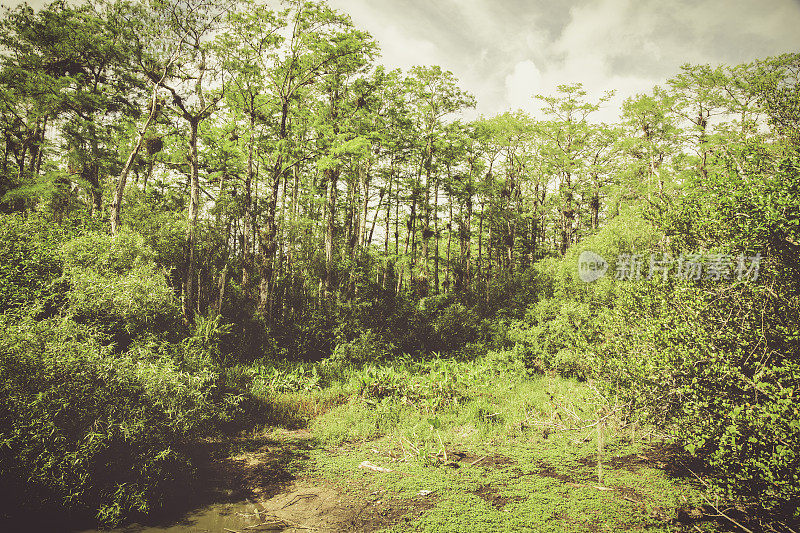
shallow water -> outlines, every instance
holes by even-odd
[[[124,527],[108,530],[91,529],[77,530],[71,530],[75,533],[218,533],[243,532],[246,528],[262,524],[270,522],[269,518],[264,512],[263,506],[248,501],[232,503],[216,504],[209,505],[199,510],[191,512],[181,519],[146,525],[140,524],[132,524]]]

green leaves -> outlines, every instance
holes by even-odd
[[[215,390],[216,375],[210,371],[188,374],[175,362],[143,349],[125,354],[114,354],[94,332],[69,320],[59,318],[37,321],[28,318],[14,320],[0,314],[0,325],[5,333],[0,339],[0,401],[4,414],[0,428],[0,439],[6,450],[0,457],[0,473],[6,482],[23,488],[18,496],[21,503],[34,503],[38,511],[45,505],[58,509],[64,506],[92,510],[102,524],[115,525],[126,516],[158,505],[171,489],[169,479],[187,480],[187,459],[174,448],[217,417]]]
[[[173,291],[167,284],[163,271],[154,262],[155,252],[146,245],[143,236],[124,230],[115,238],[105,234],[89,233],[63,244],[62,250],[65,266],[65,275],[72,287],[66,296],[70,314],[80,320],[87,321],[112,332],[121,330],[130,334],[161,333],[177,321],[178,311]]]

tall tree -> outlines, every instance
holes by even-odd
[[[435,234],[431,229],[431,213],[436,209],[431,207],[431,187],[434,183],[435,159],[434,149],[445,128],[444,118],[465,108],[474,106],[475,101],[473,96],[459,88],[455,76],[449,71],[444,71],[438,66],[432,67],[412,67],[409,77],[411,102],[414,113],[420,146],[418,174],[418,186],[422,193],[421,202],[422,212],[422,244],[420,258],[422,265],[419,289],[425,295],[429,289],[430,268],[429,259],[429,241]],[[424,184],[420,181],[424,175]]]
[[[598,110],[602,104],[610,99],[613,93],[607,93],[594,103],[587,100],[582,83],[567,85],[559,85],[558,94],[553,96],[536,96],[544,103],[543,112],[552,118],[543,124],[543,132],[548,141],[545,146],[552,172],[559,177],[559,196],[560,238],[559,249],[562,256],[574,242],[575,222],[578,215],[575,194],[578,181],[585,173],[590,135],[589,116]]]
[[[200,123],[212,116],[224,92],[224,80],[210,42],[220,27],[227,6],[203,0],[182,0],[178,2],[157,2],[150,5],[150,10],[146,12],[148,26],[161,31],[156,35],[139,35],[137,46],[138,53],[136,58],[145,75],[156,84],[151,103],[151,117],[156,111],[156,88],[163,88],[170,96],[172,109],[188,126],[188,153],[190,194],[188,203],[185,270],[183,278],[183,306],[184,320],[192,323],[195,313],[199,312],[197,295],[199,288],[196,272],[196,251],[200,196],[200,163],[198,145]],[[164,58],[164,50],[168,57],[162,62],[151,58]],[[138,136],[137,146],[140,146],[143,129]]]

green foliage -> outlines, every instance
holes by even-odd
[[[480,319],[475,313],[459,302],[455,302],[442,309],[432,321],[433,332],[437,339],[429,349],[447,353],[453,352],[475,340],[480,323]]]
[[[176,450],[203,426],[230,419],[240,405],[293,406],[300,422],[314,414],[326,386],[336,383],[352,401],[340,409],[339,438],[352,420],[366,439],[401,425],[402,415],[416,413],[403,434],[426,464],[435,463],[447,414],[457,416],[486,435],[528,418],[527,397],[516,407],[479,388],[499,375],[556,373],[579,380],[602,377],[651,420],[675,429],[677,439],[716,468],[719,489],[775,508],[791,506],[798,496],[798,361],[800,357],[800,157],[798,153],[798,54],[735,67],[685,66],[666,86],[626,102],[621,127],[592,124],[589,119],[612,94],[590,101],[581,83],[559,86],[556,95],[540,96],[546,121],[519,112],[463,124],[449,118],[475,103],[451,73],[434,66],[389,73],[372,65],[378,46],[346,16],[321,3],[290,2],[281,12],[247,2],[216,11],[166,2],[53,3],[38,12],[25,5],[7,11],[0,19],[0,125],[6,145],[0,178],[0,211],[39,210],[0,218],[0,309],[2,372],[0,468],[21,487],[30,480],[28,499],[88,508],[109,524],[134,511],[145,512],[163,493],[162,482],[187,464]],[[618,255],[664,253],[762,254],[764,261],[758,284],[615,279]],[[124,196],[124,229],[113,237],[99,230],[111,202],[105,197],[152,105],[143,153],[131,155],[130,182]],[[576,266],[582,251],[597,253],[610,264],[605,278],[590,284],[580,280]],[[192,127],[174,128],[175,115]],[[226,395],[226,386],[247,392]],[[227,79],[224,95],[214,88]]]
[[[519,358],[530,372],[556,371],[566,377],[585,379],[592,376],[591,358],[589,354],[592,346],[597,339],[597,313],[592,311],[589,304],[576,302],[564,301],[555,298],[540,301],[529,309],[525,319],[511,322],[505,338],[512,346],[511,350],[512,358]]]
[[[154,260],[157,264],[166,268],[181,268],[184,263],[187,222],[184,214],[171,205],[160,206],[154,212],[154,205],[165,201],[152,194],[146,198],[131,199],[130,205],[126,208],[126,223],[130,228],[131,232],[143,236],[146,247],[155,253]]]
[[[387,343],[380,334],[375,333],[372,329],[367,329],[354,339],[349,341],[339,342],[334,349],[330,357],[325,361],[329,366],[334,367],[342,368],[348,365],[360,366],[367,363],[382,362],[388,360],[394,351],[394,347],[391,343]]]
[[[667,287],[644,283],[629,289],[610,318],[605,331],[606,341],[600,348],[598,361],[604,361],[603,372],[613,390],[626,392],[632,404],[644,411],[651,420],[670,421],[674,424],[676,438],[691,452],[703,457],[717,472],[716,484],[727,496],[753,499],[768,507],[784,507],[784,511],[793,511],[791,501],[798,501],[797,483],[800,470],[800,439],[796,430],[800,417],[790,406],[796,399],[798,369],[796,354],[777,352],[765,345],[762,326],[768,294],[760,288],[747,286],[712,288],[687,286]]]
[[[63,240],[74,234],[81,223],[75,222],[58,223],[43,213],[0,215],[0,240],[3,244],[0,248],[0,312],[28,307],[35,308],[51,312],[62,303],[60,299],[62,288],[59,282],[63,264],[59,249]]]
[[[166,331],[177,323],[179,314],[172,289],[168,286],[164,273],[154,262],[155,252],[146,245],[143,237],[134,233],[123,231],[115,237],[97,233],[88,233],[65,243],[62,249],[65,277],[70,281],[71,289],[67,295],[69,313],[79,321],[96,325],[114,334],[124,333],[128,336],[142,335],[147,332],[157,333]]]
[[[436,357],[430,360],[413,363],[405,362],[382,366],[368,365],[352,371],[350,379],[353,380],[358,394],[374,405],[376,400],[391,398],[405,404],[414,405],[425,412],[433,413],[450,405],[456,404],[468,395],[469,387],[480,380],[480,371],[471,363]]]
[[[186,439],[204,430],[204,426],[218,417],[216,374],[210,371],[186,373],[172,360],[156,354],[143,347],[125,354],[114,354],[100,343],[92,331],[69,320],[57,318],[37,322],[31,319],[15,320],[0,315],[0,325],[5,333],[0,340],[0,444],[5,451],[0,456],[0,473],[6,482],[17,488],[16,502],[34,506],[46,505],[91,511],[103,523],[114,524],[130,514],[147,512],[164,500],[172,484],[190,471],[186,457],[179,450]]]
[[[308,393],[320,389],[322,378],[316,365],[290,364],[283,364],[269,365],[259,364],[247,368],[247,373],[252,381],[251,389],[254,395],[261,397],[268,394],[274,394],[301,392]]]
[[[676,439],[688,449],[706,460],[716,471],[715,486],[728,498],[744,498],[769,508],[791,514],[797,512],[800,442],[797,431],[800,415],[788,406],[797,400],[800,327],[796,255],[792,250],[797,234],[797,167],[792,157],[750,149],[739,153],[758,156],[744,163],[728,160],[723,170],[700,177],[692,190],[665,216],[665,228],[673,237],[673,254],[690,253],[693,245],[730,256],[762,254],[758,280],[644,281],[624,285],[605,320],[603,344],[598,346],[598,361],[603,363],[603,372],[615,388],[628,391],[630,400],[653,419],[674,424]],[[769,168],[765,166],[770,157],[776,157],[777,165]],[[714,191],[714,203],[706,200],[709,191]]]
[[[231,333],[232,325],[224,323],[221,315],[215,315],[208,317],[196,315],[191,334],[183,339],[182,344],[185,360],[191,363],[193,371],[201,370],[206,367],[220,365],[225,366],[226,358],[221,349],[223,339]]]

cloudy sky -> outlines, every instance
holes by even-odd
[[[510,109],[522,109],[534,113],[540,108],[533,94],[551,94],[560,83],[582,82],[594,98],[613,88],[618,94],[598,118],[613,121],[620,103],[629,96],[646,91],[677,73],[681,64],[736,64],[783,53],[800,51],[800,0],[328,0],[332,6],[350,14],[357,26],[370,32],[380,42],[385,66],[406,68],[421,64],[437,64],[454,73],[479,102],[474,114],[490,115]],[[5,5],[15,5],[18,0],[0,0]],[[31,5],[41,5],[42,0],[32,0]]]
[[[648,91],[678,72],[681,64],[736,64],[788,52],[800,52],[800,0],[329,0],[333,6],[349,13],[357,25],[369,31],[381,43],[384,65],[405,68],[418,64],[437,64],[453,72],[478,99],[477,113],[489,115],[511,108],[536,112],[539,106],[532,94],[551,94],[558,84],[580,82],[596,97],[611,88],[618,92],[602,118],[613,119],[620,103],[629,96]]]

